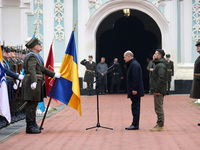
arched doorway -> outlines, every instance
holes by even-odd
[[[123,58],[123,54],[126,50],[130,50],[134,53],[135,57],[141,65],[143,72],[143,79],[145,90],[147,92],[149,87],[148,76],[148,72],[146,68],[147,66],[147,58],[151,58],[157,48],[162,48],[161,32],[156,22],[149,16],[143,12],[136,10],[131,9],[131,17],[124,17],[122,9],[111,14],[104,19],[99,26],[96,33],[96,62],[99,62],[101,57],[106,57],[106,63],[109,65],[113,60],[116,56],[118,58],[121,65],[123,71],[123,75],[125,75],[124,63]],[[125,92],[126,86],[124,81],[122,80],[121,88],[121,92]],[[108,90],[110,84],[108,75]]]

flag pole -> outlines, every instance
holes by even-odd
[[[55,82],[52,93],[51,94],[47,107],[43,118],[40,126],[40,131],[42,128],[43,124],[46,117],[47,112],[52,99],[53,95],[55,91],[55,89],[57,85],[58,79],[57,79],[53,82]],[[75,31],[77,23],[77,20],[74,26],[73,31]],[[52,41],[52,45],[53,43],[54,38]]]
[[[43,124],[46,117],[46,115],[48,111],[48,109],[50,105],[54,92],[57,85],[58,79],[56,79],[53,89],[53,90],[50,97],[46,110],[42,121],[40,127],[40,131],[42,128]]]

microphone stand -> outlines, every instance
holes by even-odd
[[[113,130],[113,128],[111,128],[103,126],[100,125],[99,116],[99,95],[98,84],[99,80],[104,76],[99,77],[96,81],[92,82],[95,83],[96,83],[96,88],[97,102],[97,125],[92,127],[86,128],[86,130],[87,130],[91,129],[96,128],[96,132],[98,129],[99,128],[101,128]],[[114,64],[107,69],[107,73],[105,75],[112,71],[113,70],[109,70],[115,66],[115,64]]]

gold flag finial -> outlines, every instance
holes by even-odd
[[[38,25],[36,25],[34,33],[34,36],[36,34],[37,26]]]
[[[73,31],[75,31],[77,23],[77,20],[76,23],[75,23]]]

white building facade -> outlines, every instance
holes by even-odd
[[[123,17],[123,9],[127,8],[138,14],[137,18],[143,23],[145,29],[151,31],[151,26],[148,21],[139,17],[139,16],[145,15],[155,22],[160,32],[160,48],[164,49],[166,53],[171,54],[171,58],[174,62],[175,71],[172,83],[172,89],[177,91],[175,93],[187,93],[189,91],[193,77],[193,67],[195,59],[198,57],[195,46],[196,40],[200,38],[200,16],[200,0],[0,0],[0,42],[5,41],[5,45],[16,46],[22,44],[25,49],[25,43],[32,37],[36,28],[36,35],[43,43],[43,50],[41,53],[45,61],[53,39],[54,60],[56,69],[58,70],[60,65],[73,28],[76,21],[78,22],[76,27],[75,34],[79,74],[80,77],[84,77],[85,67],[80,65],[80,61],[88,57],[88,55],[93,55],[95,60],[99,61],[99,57],[101,56],[101,48],[97,48],[99,44],[97,39],[102,36],[96,34],[102,34],[107,28],[109,29],[114,28],[114,23],[122,17],[120,15],[117,19],[116,14],[121,12]],[[114,13],[116,19],[109,19],[113,26],[111,26],[104,24],[105,28],[100,30],[100,27],[105,20]],[[122,53],[127,50],[125,48]],[[108,55],[105,57],[113,57]]]

